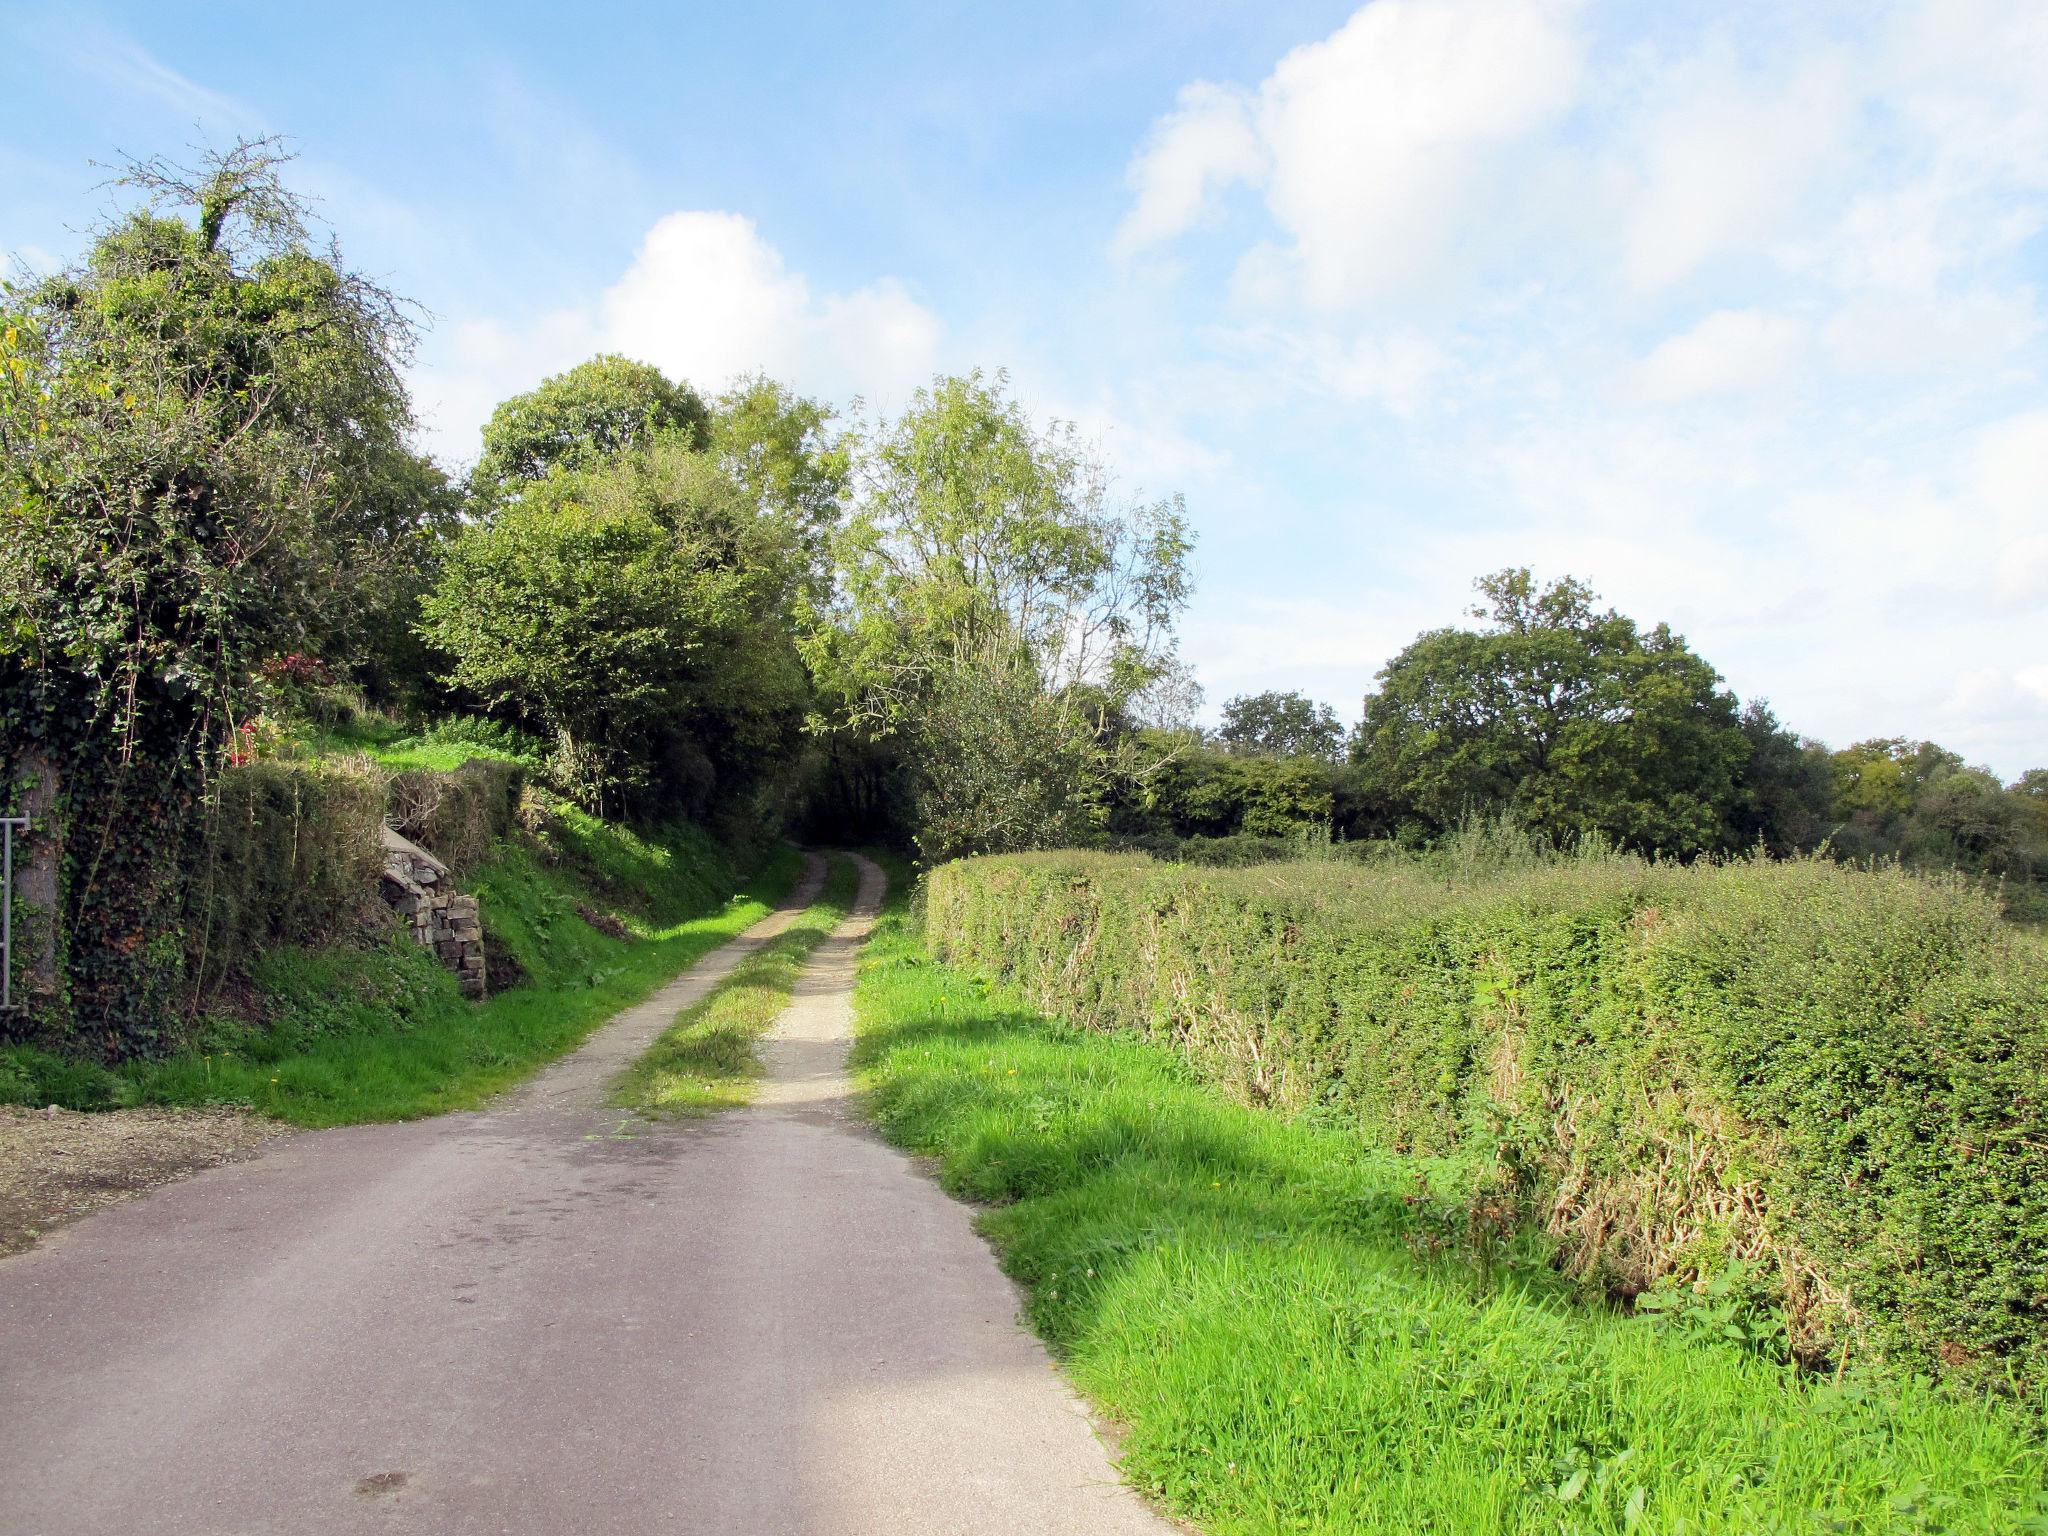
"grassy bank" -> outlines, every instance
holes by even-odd
[[[857,996],[861,1063],[881,1128],[900,1145],[935,1158],[951,1191],[989,1205],[981,1224],[1028,1295],[1028,1314],[1094,1401],[1128,1426],[1123,1470],[1136,1485],[1213,1536],[1258,1532],[2006,1532],[2048,1528],[2048,1457],[2023,1413],[1916,1380],[1878,1377],[1851,1364],[1841,1377],[1801,1378],[1747,1338],[1748,1314],[1714,1294],[1665,1314],[1632,1316],[1577,1304],[1538,1254],[1472,1240],[1461,1207],[1436,1193],[1440,1164],[1370,1149],[1355,1136],[1234,1104],[1165,1046],[1048,1023],[1015,995],[930,960],[897,898],[865,955]]]
[[[474,1106],[580,1042],[590,1030],[766,914],[790,888],[801,860],[786,845],[746,864],[698,828],[680,823],[643,834],[562,808],[541,831],[501,842],[465,884],[478,895],[501,983],[515,964],[524,980],[479,1004],[468,1002],[432,956],[400,938],[325,948],[273,947],[251,965],[245,1017],[204,1019],[185,1046],[169,1056],[106,1067],[21,1048],[0,1052],[0,1102],[99,1108],[133,1105],[238,1104],[308,1127],[408,1118]]]
[[[810,954],[850,912],[858,884],[858,870],[850,858],[834,855],[820,897],[790,927],[744,961],[711,995],[683,1012],[647,1053],[622,1075],[614,1090],[613,1103],[648,1113],[681,1116],[737,1106],[748,1101],[760,1066],[756,1046],[762,1033],[786,1007]]]

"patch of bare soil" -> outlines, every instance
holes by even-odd
[[[88,1113],[0,1106],[0,1256],[30,1248],[42,1233],[99,1208],[202,1169],[236,1160],[289,1133],[291,1128],[245,1111],[223,1108],[187,1110],[135,1109]]]
[[[579,905],[577,909],[579,917],[592,928],[616,940],[631,942],[634,936],[621,919],[614,914],[597,910],[587,905]]]

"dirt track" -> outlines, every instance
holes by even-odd
[[[880,871],[866,865],[857,914],[820,948],[765,1053],[768,1071],[756,1106],[694,1124],[651,1124],[601,1105],[608,1076],[763,937],[753,929],[491,1110],[422,1122],[311,1133],[88,1219],[0,1268],[0,1529],[12,1532],[968,1533],[1114,1536],[1169,1529],[1122,1489],[1082,1409],[1014,1318],[1016,1299],[959,1207],[861,1125],[843,1070],[854,956],[881,895]]]

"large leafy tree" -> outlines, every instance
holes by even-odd
[[[1216,740],[1232,753],[1276,757],[1307,756],[1333,762],[1342,756],[1344,731],[1332,708],[1295,691],[1270,691],[1233,697],[1224,704]]]
[[[1504,810],[1553,838],[1598,833],[1634,846],[1684,854],[1725,845],[1740,771],[1751,750],[1719,675],[1664,624],[1647,631],[1611,609],[1601,610],[1591,589],[1569,577],[1539,589],[1528,570],[1513,568],[1479,580],[1481,629],[1443,629],[1423,634],[1381,670],[1353,751],[1371,789],[1397,821],[1407,819],[1441,830],[1473,811]]]
[[[159,161],[137,164],[123,180],[147,205],[105,228],[77,269],[7,296],[0,319],[0,706],[0,747],[40,808],[42,825],[30,858],[63,871],[61,894],[41,944],[41,982],[68,992],[71,1018],[110,1052],[146,1049],[160,1037],[179,977],[179,864],[208,779],[257,662],[279,650],[318,646],[347,631],[369,581],[406,558],[418,506],[392,490],[411,419],[399,377],[411,335],[398,303],[311,242],[300,207],[280,180],[285,156],[269,141],[243,144],[192,173]]]
[[[704,402],[688,385],[669,380],[657,367],[606,353],[548,379],[534,389],[501,402],[483,429],[483,451],[472,475],[472,485],[487,498],[502,499],[519,495],[526,484],[544,479],[556,469],[586,468],[624,450],[670,435],[680,436],[689,448],[702,448],[709,438],[711,414]]]
[[[424,633],[454,660],[452,680],[492,708],[509,711],[548,731],[556,743],[556,771],[590,806],[607,810],[630,806],[639,791],[652,803],[702,810],[714,788],[731,794],[787,754],[795,740],[808,695],[792,631],[791,606],[802,578],[801,548],[790,522],[765,510],[710,459],[673,434],[577,470],[559,470],[490,519],[467,528],[450,546],[437,586],[424,600]]]
[[[919,845],[934,857],[1078,840],[1100,821],[1123,707],[1172,667],[1174,624],[1186,601],[1190,536],[1178,501],[1131,505],[1115,502],[1104,469],[1070,429],[1036,427],[1006,392],[1006,380],[975,375],[941,379],[917,394],[905,414],[864,440],[857,507],[837,543],[841,593],[830,621],[813,634],[808,651],[842,721],[875,737],[905,739],[918,786]],[[1029,760],[1041,771],[1021,776],[1005,766]]]
[[[851,475],[851,450],[844,434],[833,429],[833,410],[757,373],[741,379],[715,401],[708,431],[708,448],[728,475],[755,498],[761,509],[791,522],[812,565],[815,591],[821,601],[830,591],[830,541],[842,518]]]

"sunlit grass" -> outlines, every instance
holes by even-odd
[[[834,855],[821,897],[788,928],[741,964],[711,995],[684,1011],[643,1057],[619,1077],[612,1102],[649,1113],[681,1116],[737,1106],[750,1100],[760,1068],[756,1042],[789,1002],[809,955],[851,911],[859,873],[850,859]]]
[[[980,1223],[1027,1294],[1028,1316],[1099,1405],[1127,1426],[1122,1469],[1133,1483],[1213,1536],[1258,1532],[2012,1532],[2048,1529],[2048,1465],[2036,1422],[2019,1409],[1852,1368],[1844,1380],[1803,1380],[1760,1355],[1575,1298],[1537,1262],[1480,1270],[1456,1256],[1431,1256],[1421,1166],[1330,1131],[1236,1105],[1196,1081],[1173,1052],[1137,1040],[1068,1030],[922,953],[897,900],[865,954],[857,996],[861,1064],[880,1126],[895,1142],[935,1158],[950,1190],[988,1205]]]
[[[526,971],[525,983],[473,1004],[429,953],[396,936],[368,948],[275,949],[258,961],[252,981],[267,1017],[260,1027],[218,1018],[202,1028],[189,1047],[167,1057],[104,1069],[19,1049],[0,1056],[0,1099],[95,1108],[123,1105],[239,1104],[305,1127],[411,1118],[476,1106],[580,1043],[587,1033],[771,911],[793,883],[801,859],[781,844],[737,893],[728,856],[698,830],[681,824],[643,835],[583,817],[550,864],[516,842],[502,846],[474,879],[486,926]],[[584,910],[620,916],[636,933],[632,940],[614,938],[588,923]]]

